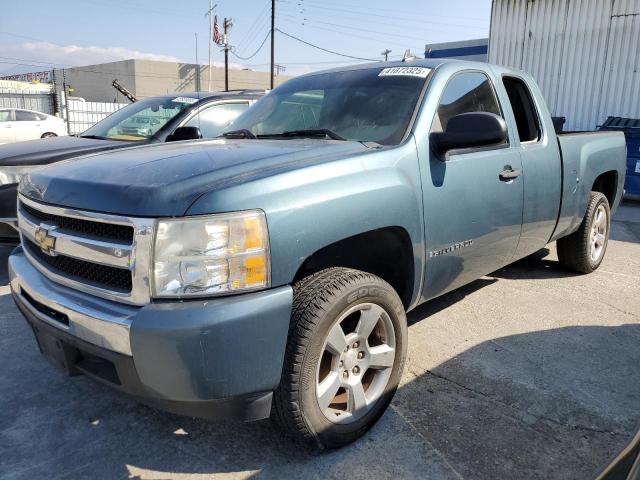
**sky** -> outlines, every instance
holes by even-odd
[[[209,24],[205,13],[208,9],[209,0],[0,0],[0,75],[47,70],[53,67],[76,66],[107,62],[128,58],[140,58],[194,63],[196,59],[196,34],[198,41],[198,61],[205,65],[208,61]],[[280,32],[276,32],[276,62],[285,68],[284,75],[296,75],[316,70],[382,58],[381,51],[391,49],[390,59],[399,59],[407,48],[417,56],[422,56],[425,44],[488,37],[491,0],[342,0],[276,0],[276,28],[287,34],[329,50],[361,59],[348,58],[311,47]],[[262,48],[258,49],[269,33],[271,0],[213,0],[221,31],[224,17],[231,18],[234,24],[228,38],[231,46],[230,63],[232,67],[269,71],[270,43],[267,38]],[[221,66],[224,59],[220,46],[213,46],[213,63]]]

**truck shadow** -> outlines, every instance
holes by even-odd
[[[411,342],[423,342],[425,352],[413,345],[407,374],[388,412],[364,438],[342,450],[320,453],[291,444],[269,420],[249,424],[215,423],[172,415],[150,408],[84,377],[68,378],[61,375],[40,356],[30,331],[13,306],[10,295],[0,295],[0,349],[0,478],[168,478],[193,475],[230,478],[436,478],[590,478],[627,442],[640,418],[640,375],[637,368],[640,325],[600,326],[572,326],[494,338],[475,345],[432,367],[428,364],[429,350],[438,339],[421,335]],[[503,278],[550,278],[574,275],[561,270],[546,250],[419,307],[408,315],[410,329],[428,327],[428,318]],[[9,249],[0,249],[0,260],[5,266]],[[6,267],[0,270],[1,284],[7,283]],[[464,339],[465,331],[451,333]]]

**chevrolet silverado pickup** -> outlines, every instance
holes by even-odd
[[[607,247],[611,214],[622,198],[625,170],[625,142],[622,132],[556,133],[539,89],[528,74],[488,64],[436,59],[423,61],[369,64],[300,76],[276,88],[239,117],[221,138],[131,148],[67,161],[27,174],[20,183],[18,214],[22,243],[9,258],[10,283],[15,302],[33,329],[41,353],[70,375],[83,373],[159,408],[190,416],[254,420],[272,417],[292,436],[324,448],[336,448],[358,438],[381,417],[398,387],[407,351],[406,311],[556,242],[561,265],[586,274],[600,267]]]
[[[224,131],[229,123],[263,95],[265,91],[253,90],[240,90],[232,92],[194,92],[174,94],[146,98],[129,105],[100,121],[78,136],[57,137],[0,145],[0,242],[15,243],[20,239],[17,230],[16,205],[17,187],[21,177],[27,173],[48,164],[79,156],[138,145],[199,138],[214,138]]]

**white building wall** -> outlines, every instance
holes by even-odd
[[[540,85],[553,115],[567,117],[566,130],[592,130],[610,115],[640,117],[640,66],[639,62],[640,0],[493,0],[491,27],[489,46],[489,61],[524,70],[532,74]]]

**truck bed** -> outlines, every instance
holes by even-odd
[[[557,134],[558,141],[562,159],[562,200],[558,222],[553,239],[570,234],[579,227],[593,188],[596,182],[609,178],[617,179],[624,176],[626,168],[626,151],[625,136],[620,132],[580,131],[578,132],[565,132]],[[618,188],[608,196],[612,212],[616,209],[622,197],[623,189],[623,182],[617,182]]]

